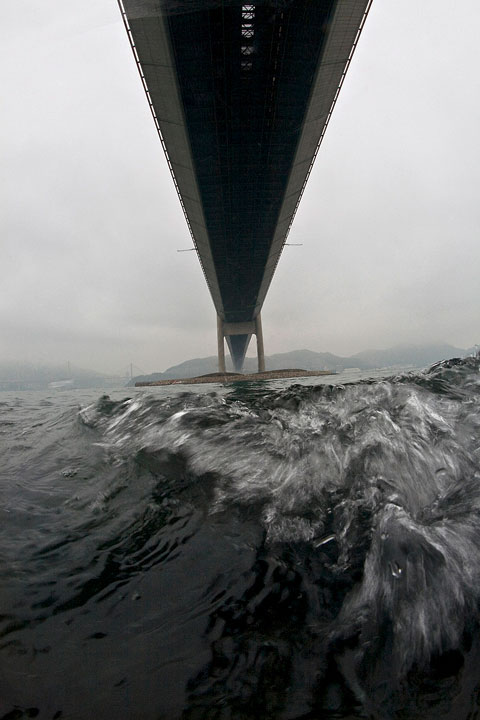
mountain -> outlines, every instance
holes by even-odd
[[[97,372],[73,366],[39,364],[19,362],[12,362],[0,361],[0,390],[33,390],[71,388],[119,387],[125,382],[123,378],[113,378]]]
[[[278,370],[288,368],[299,368],[307,370],[332,369],[340,369],[351,366],[350,359],[334,355],[330,353],[319,353],[305,349],[276,354],[267,357],[266,362],[269,370]],[[218,371],[218,361],[216,356],[192,359],[169,368],[163,373],[155,373],[155,379],[165,379],[186,378],[212,373]],[[245,373],[257,372],[257,359],[253,357],[246,357],[243,369]],[[232,358],[226,356],[226,372],[233,372]],[[361,363],[360,368],[369,367],[365,363]],[[150,374],[148,378],[154,379]],[[139,381],[140,377],[134,380]]]
[[[468,350],[462,349],[443,343],[436,343],[422,346],[407,344],[397,346],[383,350],[368,350],[358,353],[351,358],[353,364],[360,367],[356,361],[366,363],[368,368],[378,368],[400,366],[404,366],[424,367],[441,360],[449,359],[455,357],[462,357],[470,353]]]
[[[265,358],[267,370],[295,369],[314,370],[330,370],[339,372],[350,367],[366,370],[388,367],[396,368],[405,367],[425,367],[437,361],[454,357],[462,357],[472,352],[443,343],[426,345],[400,345],[384,350],[367,350],[348,357],[339,356],[326,352],[316,352],[306,349],[275,354]],[[158,380],[189,378],[216,372],[218,368],[216,355],[207,357],[192,359],[171,367],[164,372],[135,377],[128,384],[133,385],[137,382],[146,382]],[[248,373],[257,371],[257,358],[246,357],[243,372]],[[226,370],[231,372],[233,367],[229,356],[226,360]]]
[[[218,361],[216,355],[203,358],[197,358],[185,361],[175,366],[168,368],[162,375],[162,379],[169,379],[193,377],[218,371]],[[232,371],[233,367],[230,357],[226,358],[227,371]]]
[[[275,354],[265,359],[269,370],[276,370],[292,368],[297,368],[307,370],[332,370],[339,371],[352,366],[351,358],[347,357],[338,356],[328,352],[317,352],[306,349]],[[355,367],[366,370],[369,366],[360,360],[360,364],[355,363]],[[254,359],[255,367],[256,372],[256,359]]]
[[[315,369],[330,369],[334,367],[341,366],[344,359],[327,353],[317,353],[307,350],[299,350],[270,356],[266,358],[267,368],[273,370],[288,368]],[[154,373],[150,375],[138,376],[131,380],[127,385],[133,385],[137,382],[150,382],[159,380],[188,378],[218,372],[218,361],[216,355],[207,357],[191,359],[169,368],[162,373]],[[257,358],[247,357],[244,363],[243,372],[250,373],[257,371]],[[226,372],[233,372],[233,366],[231,358],[226,356]]]

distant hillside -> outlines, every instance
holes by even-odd
[[[271,355],[266,358],[267,368],[271,370],[278,370],[288,368],[299,368],[307,370],[341,369],[352,366],[349,358],[345,358],[328,353],[320,353],[304,349]],[[139,381],[144,377],[150,380],[185,378],[216,372],[218,368],[216,355],[207,357],[192,359],[171,367],[163,373],[156,373],[152,375],[137,377],[134,381]],[[243,369],[245,373],[255,372],[258,370],[256,357],[246,357]],[[226,359],[226,369],[229,373],[234,369],[231,359],[227,354]],[[364,369],[370,366],[360,361],[361,365],[355,365]]]
[[[307,370],[331,369],[341,365],[344,359],[327,353],[317,353],[307,350],[299,350],[270,356],[266,358],[266,362],[268,370],[277,370],[287,368],[299,368]],[[216,356],[209,357],[192,359],[171,367],[162,373],[156,373],[134,377],[128,384],[133,385],[137,382],[143,382],[172,379],[179,379],[200,376],[218,371],[218,361]],[[258,367],[256,358],[247,357],[244,362],[243,373],[257,372]],[[226,356],[226,372],[232,372],[234,368],[230,357]]]
[[[351,359],[359,367],[357,360],[366,364],[368,368],[377,368],[399,366],[405,366],[424,367],[441,360],[449,359],[455,357],[462,357],[468,353],[467,350],[458,348],[444,343],[423,346],[411,345],[400,345],[384,350],[368,350],[355,354]]]
[[[267,368],[273,370],[288,368],[299,368],[307,370],[332,370],[339,371],[352,366],[351,358],[347,357],[338,356],[328,352],[316,352],[306,349],[281,353],[272,355],[266,359]],[[368,369],[368,365],[361,361],[354,364],[361,369]],[[254,362],[256,366],[256,358]]]
[[[464,356],[470,352],[444,343],[439,343],[422,346],[412,345],[401,345],[384,350],[367,350],[348,357],[339,356],[326,352],[316,352],[306,349],[276,354],[266,357],[266,366],[268,370],[276,370],[294,368],[309,370],[323,370],[327,369],[338,372],[350,367],[354,367],[365,370],[388,367],[425,367],[440,360]],[[217,356],[192,359],[171,367],[163,373],[139,376],[132,379],[129,384],[134,386],[135,382],[194,377],[217,371]],[[247,357],[245,361],[243,371],[247,373],[257,371],[257,359]],[[226,371],[233,371],[231,360],[228,356],[226,360]]]
[[[1,361],[0,366],[0,390],[40,390],[49,388],[51,383],[60,383],[70,381],[63,387],[78,388],[88,388],[121,386],[124,378],[111,378],[101,373],[73,366],[61,365],[54,365]]]

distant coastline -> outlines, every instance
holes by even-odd
[[[306,377],[313,377],[336,374],[334,371],[322,370],[318,371],[295,369],[285,369],[281,370],[275,370],[258,373],[250,373],[246,374],[238,373],[210,373],[205,375],[189,378],[170,379],[151,381],[142,381],[134,383],[136,387],[153,386],[162,386],[180,384],[184,385],[195,384],[215,383],[238,382],[249,382],[262,381],[276,379],[284,379]]]
[[[265,357],[267,371],[284,372],[287,367],[293,372],[339,373],[351,368],[357,368],[361,371],[388,368],[394,372],[400,370],[426,367],[438,361],[470,355],[474,349],[463,349],[444,343],[434,343],[422,345],[402,345],[380,350],[367,350],[348,357],[339,356],[328,352],[317,352],[305,349],[275,354]],[[218,375],[218,360],[216,356],[194,358],[168,368],[164,371],[132,377],[128,384],[130,386],[143,386],[155,384],[170,385],[181,381],[194,382],[210,382],[206,380],[196,380],[208,376]],[[248,379],[253,380],[257,367],[256,358],[246,357],[239,381]],[[234,372],[231,360],[227,357],[227,375]],[[293,375],[289,377],[300,377],[303,375]]]
[[[176,384],[180,381],[202,383],[219,381],[198,378],[218,376],[218,360],[216,356],[189,359],[160,372],[133,376],[132,362],[125,374],[107,374],[90,369],[81,368],[72,363],[29,362],[22,360],[0,360],[0,391],[56,391],[96,388],[106,390],[122,387],[130,387],[155,384],[166,385]],[[479,346],[463,349],[444,343],[432,343],[420,345],[401,345],[379,350],[368,350],[346,357],[327,352],[318,352],[305,349],[273,354],[265,358],[268,373],[295,373],[290,375],[268,375],[269,379],[292,377],[306,377],[317,374],[340,373],[356,367],[361,372],[379,369],[389,369],[393,372],[427,367],[438,361],[477,354]],[[246,357],[241,375],[236,378],[238,382],[261,379],[257,373],[257,358]],[[231,359],[226,357],[226,376],[230,380],[235,375]]]

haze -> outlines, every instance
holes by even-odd
[[[1,214],[0,359],[73,363],[113,373],[132,363],[150,373],[188,358],[216,354],[216,315],[195,253],[176,253],[191,241],[141,85],[116,0],[17,0],[2,5],[0,74],[4,101],[0,123],[2,159],[0,171]],[[443,340],[462,348],[479,342],[480,179],[479,2],[467,0],[456,6],[446,0],[375,0],[288,241],[304,245],[285,249],[262,312],[266,354],[302,348],[348,355],[370,347],[385,347],[399,343]]]

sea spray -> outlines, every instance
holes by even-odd
[[[4,584],[1,649],[5,674],[2,713],[33,711],[45,719],[61,711],[65,717],[267,718],[473,718],[478,698],[478,608],[480,591],[480,379],[478,359],[443,362],[426,371],[343,385],[290,386],[233,385],[220,392],[154,392],[117,400],[104,397],[74,413],[50,414],[35,436],[44,440],[40,450],[24,450],[5,476],[1,558],[13,572]],[[71,671],[76,660],[89,659],[81,679]]]

